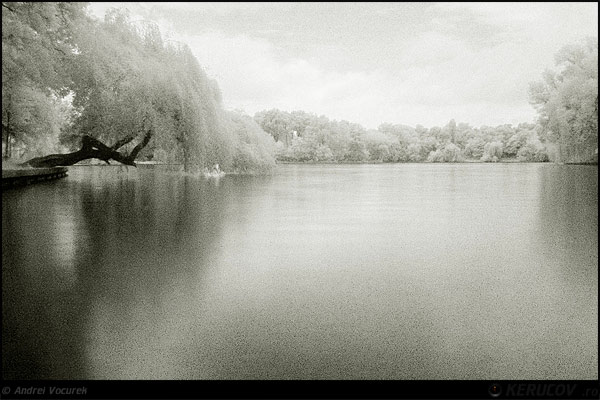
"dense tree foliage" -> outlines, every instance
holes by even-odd
[[[277,141],[277,158],[282,161],[308,162],[458,162],[471,160],[494,162],[501,160],[530,161],[548,161],[545,144],[539,138],[540,126],[529,124],[520,124],[516,127],[509,125],[475,128],[463,123],[458,124],[453,120],[443,127],[425,128],[419,125],[415,127],[385,123],[380,125],[377,130],[367,130],[362,126],[344,121],[332,121],[323,116],[318,116],[300,111],[288,112],[273,109],[255,114],[255,121]]]
[[[227,129],[235,134],[235,149],[229,170],[238,173],[256,173],[269,172],[275,165],[275,141],[263,131],[260,127],[251,117],[240,112],[228,112]]]
[[[31,153],[50,149],[45,149],[44,143],[55,142],[59,133],[66,121],[63,104],[59,99],[65,95],[70,83],[70,77],[65,69],[73,61],[75,54],[74,34],[84,19],[84,3],[40,3],[2,2],[2,129],[4,141],[4,156],[10,156],[15,145],[22,152],[26,149]]]
[[[584,162],[597,161],[598,97],[598,46],[597,39],[588,39],[584,45],[569,45],[564,47],[556,54],[555,59],[558,72],[546,70],[542,80],[531,84],[529,90],[531,103],[538,108],[540,116],[539,122],[543,129],[543,135],[547,140],[556,145],[556,157],[559,162]]]
[[[210,166],[215,163],[226,165],[233,145],[233,138],[226,135],[220,123],[221,106],[219,93],[214,82],[210,81],[187,46],[169,45],[164,43],[156,26],[149,24],[139,27],[129,22],[126,14],[112,9],[102,23],[91,23],[79,41],[79,58],[74,71],[73,104],[77,112],[73,132],[76,138],[80,131],[106,142],[125,140],[140,133],[146,132],[152,135],[152,140],[140,156],[153,159],[155,151],[166,161],[183,162],[186,170]],[[72,135],[67,134],[62,137],[64,144],[74,144]]]
[[[187,45],[164,41],[155,23],[132,22],[126,11],[111,9],[102,22],[86,16],[84,4],[57,3],[3,3],[3,132],[5,140],[5,156],[23,157],[56,151],[59,143],[70,150],[78,149],[84,135],[114,148],[122,147],[130,151],[141,143],[141,151],[134,154],[142,159],[182,163],[186,171],[201,170],[219,164],[222,170],[252,172],[255,168],[263,171],[274,163],[271,146],[275,142],[252,121],[247,121],[224,110],[218,85],[206,75]]]

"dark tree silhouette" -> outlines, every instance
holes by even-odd
[[[82,144],[81,149],[75,152],[64,154],[53,154],[41,157],[37,157],[29,160],[20,165],[36,168],[47,168],[59,166],[69,166],[86,159],[96,158],[104,161],[108,164],[110,164],[109,160],[114,160],[126,165],[136,166],[135,159],[138,154],[148,143],[152,137],[153,131],[149,128],[142,139],[129,154],[123,154],[117,151],[121,147],[135,139],[137,135],[130,135],[116,142],[113,146],[109,147],[93,137],[86,135],[82,137]]]

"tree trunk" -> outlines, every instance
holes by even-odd
[[[36,168],[47,168],[59,166],[69,166],[86,159],[96,158],[104,161],[108,164],[111,159],[126,165],[136,166],[134,160],[137,155],[148,143],[152,136],[152,130],[148,130],[140,143],[132,150],[130,154],[122,154],[116,151],[120,147],[132,141],[135,137],[135,135],[127,137],[117,142],[111,148],[96,139],[89,136],[83,136],[81,149],[75,152],[64,154],[54,154],[46,156],[34,158],[20,165]]]

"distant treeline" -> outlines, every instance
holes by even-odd
[[[88,14],[85,3],[42,3],[2,2],[2,113],[3,157],[21,159],[77,149],[83,135],[89,135],[110,146],[125,142],[125,151],[137,145],[131,138],[138,135],[152,138],[138,155],[138,159],[182,163],[187,171],[209,168],[218,163],[227,172],[263,172],[272,169],[276,158],[282,161],[383,162],[449,162],[465,160],[497,161],[501,160],[585,162],[597,161],[597,40],[565,47],[556,56],[557,72],[545,71],[542,81],[530,85],[530,100],[540,113],[539,123],[475,128],[452,120],[445,127],[430,127],[383,124],[376,130],[367,130],[358,124],[334,121],[301,111],[287,112],[274,109],[257,113],[253,118],[242,113],[224,110],[218,84],[208,77],[187,45],[163,38],[155,23],[131,20],[126,11],[111,9],[101,22]]]
[[[453,119],[444,127],[425,128],[419,125],[414,128],[404,125],[382,124],[375,130],[367,130],[360,125],[343,121],[331,121],[325,117],[298,111],[290,113],[274,109],[257,113],[254,118],[264,130],[272,135],[277,142],[277,159],[281,161],[312,162],[330,161],[343,162],[458,162],[468,160],[477,160],[493,162],[503,159],[542,162],[550,160],[548,145],[540,140],[541,126],[523,123],[515,127],[508,125],[474,128],[465,123],[456,124]]]

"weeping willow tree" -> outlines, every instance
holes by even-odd
[[[174,61],[172,67],[174,75],[170,87],[172,103],[173,126],[171,132],[165,131],[163,136],[166,140],[175,139],[176,158],[183,163],[186,171],[199,168],[205,168],[218,163],[224,166],[231,165],[232,153],[234,145],[234,135],[224,127],[223,121],[225,114],[222,108],[220,92],[215,82],[208,78],[189,49],[186,45],[169,48],[170,59]]]
[[[113,9],[107,13],[103,22],[90,21],[91,28],[80,34],[78,42],[78,62],[72,65],[73,82],[73,105],[76,115],[72,128],[62,135],[63,144],[75,146],[83,135],[90,150],[107,150],[98,146],[98,141],[114,152],[120,148],[125,148],[126,152],[121,159],[113,154],[104,154],[100,159],[110,158],[131,165],[136,157],[151,157],[161,150],[169,161],[183,163],[186,171],[225,159],[230,141],[219,126],[219,99],[212,83],[202,70],[187,45],[166,45],[157,27],[152,23],[140,25],[130,22],[126,11]],[[137,146],[130,148],[137,141]]]
[[[60,143],[73,152],[62,154],[52,154],[31,159],[23,164],[34,167],[47,167],[61,165],[71,165],[88,158],[96,158],[109,163],[113,160],[129,165],[135,165],[135,159],[149,159],[183,164],[185,171],[201,170],[219,164],[223,170],[245,170],[239,166],[239,152],[249,149],[239,144],[243,139],[232,126],[232,114],[223,110],[221,93],[216,82],[207,76],[187,45],[164,40],[157,26],[150,22],[132,22],[126,10],[111,9],[101,22],[86,16],[73,32],[69,60],[61,66],[68,78],[61,88],[63,97],[70,100],[70,108],[60,127]],[[263,153],[256,142],[250,146],[250,151],[257,151],[268,165],[272,160],[272,155]],[[261,129],[259,134],[269,137]]]

